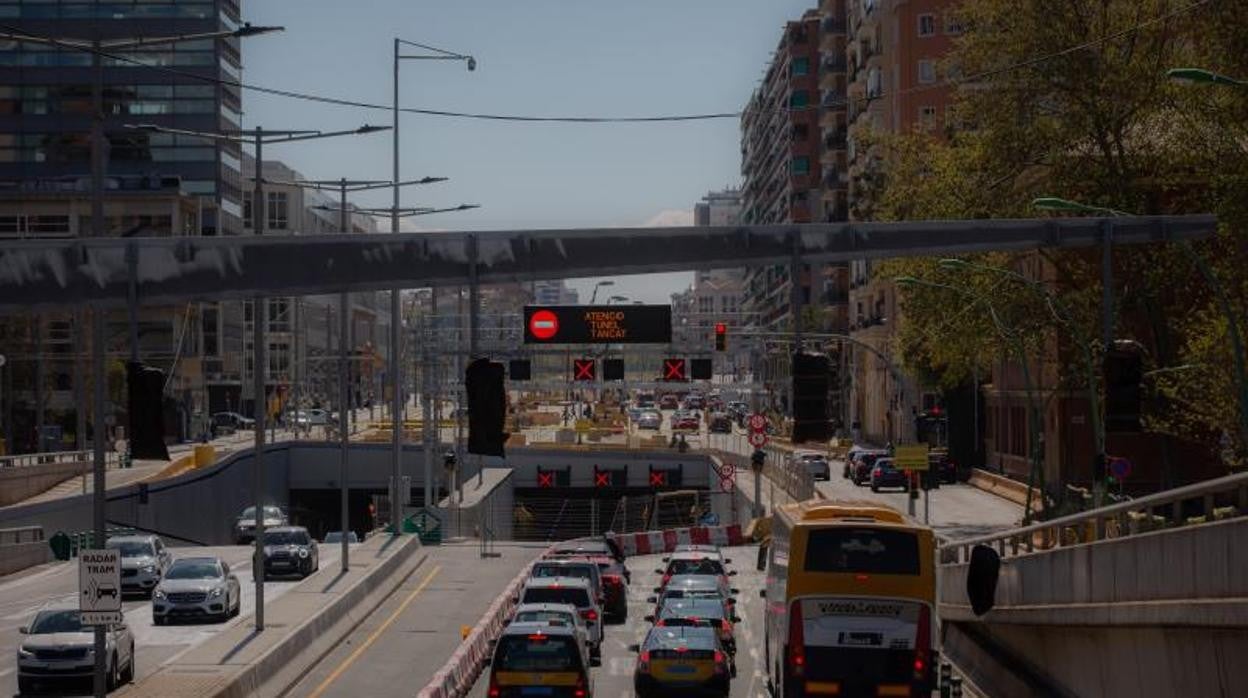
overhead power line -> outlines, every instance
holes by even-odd
[[[35,33],[7,24],[0,24],[0,28],[12,35],[5,39],[21,42],[21,37],[66,49],[98,54],[103,57],[208,83],[225,85],[262,94],[339,106],[392,112],[394,106],[350,99],[275,88],[233,80],[207,76],[168,66],[153,66],[129,56]],[[1156,24],[1164,22],[1208,4],[1214,0],[1199,0],[1102,37],[1031,58],[963,77],[955,81],[947,79],[894,92],[856,98],[841,97],[824,106],[848,106],[853,103],[912,94],[964,84],[980,82],[1010,72],[1029,67],[1121,38]],[[625,124],[630,123],[678,123],[741,118],[745,112],[741,110],[703,113],[632,116],[542,116],[470,112],[410,107],[399,107],[400,112],[420,115],[491,121],[533,123]],[[805,109],[785,109],[789,111],[805,111]]]

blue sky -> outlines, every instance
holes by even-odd
[[[797,18],[814,0],[361,0],[248,0],[242,4],[247,22],[286,26],[286,32],[245,40],[245,82],[390,105],[392,38],[402,38],[476,56],[478,69],[471,73],[456,61],[403,61],[400,78],[401,106],[507,114],[615,116],[719,112],[740,110],[757,82],[786,20]],[[479,210],[417,219],[422,228],[448,230],[643,225],[658,220],[683,222],[704,192],[739,182],[739,133],[736,119],[678,124],[610,125],[521,124],[403,115],[400,141],[403,178],[428,175],[451,177],[450,182],[407,190],[403,205],[482,204]],[[312,178],[390,178],[391,137],[382,134],[268,148],[265,156],[279,158]],[[391,113],[304,102],[248,92],[243,97],[247,127],[341,129],[368,123],[390,125]],[[618,279],[614,292],[657,303],[687,282],[688,275]],[[389,206],[388,192],[361,201],[368,205]]]

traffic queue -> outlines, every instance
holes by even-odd
[[[516,605],[512,617],[496,641],[489,662],[488,698],[589,698],[594,695],[595,668],[600,666],[606,622],[623,623],[629,613],[627,588],[632,575],[619,548],[611,540],[574,541],[556,546],[531,566],[529,576],[513,600]],[[637,655],[633,678],[636,696],[692,692],[727,696],[736,673],[734,627],[741,620],[735,612],[735,591],[728,582],[734,573],[717,545],[681,545],[663,559],[664,567],[655,571],[662,579],[647,601],[647,631],[639,643],[628,646]]]

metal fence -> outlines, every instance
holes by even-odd
[[[93,450],[83,450],[81,451],[66,451],[4,456],[0,456],[0,468],[23,467],[52,464],[81,463],[91,463],[93,459]],[[106,453],[106,465],[115,466],[119,461],[119,454],[110,451]]]

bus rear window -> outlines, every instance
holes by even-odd
[[[496,670],[536,672],[580,671],[580,664],[578,650],[573,639],[567,637],[542,635],[533,637],[511,636],[503,638],[497,651],[495,664]]]
[[[524,594],[522,603],[545,603],[570,604],[577,608],[587,608],[590,604],[585,589],[569,588],[548,588],[529,588]]]
[[[818,572],[917,575],[920,567],[918,537],[913,533],[883,529],[865,528],[834,527],[809,530],[805,553],[805,571]]]

